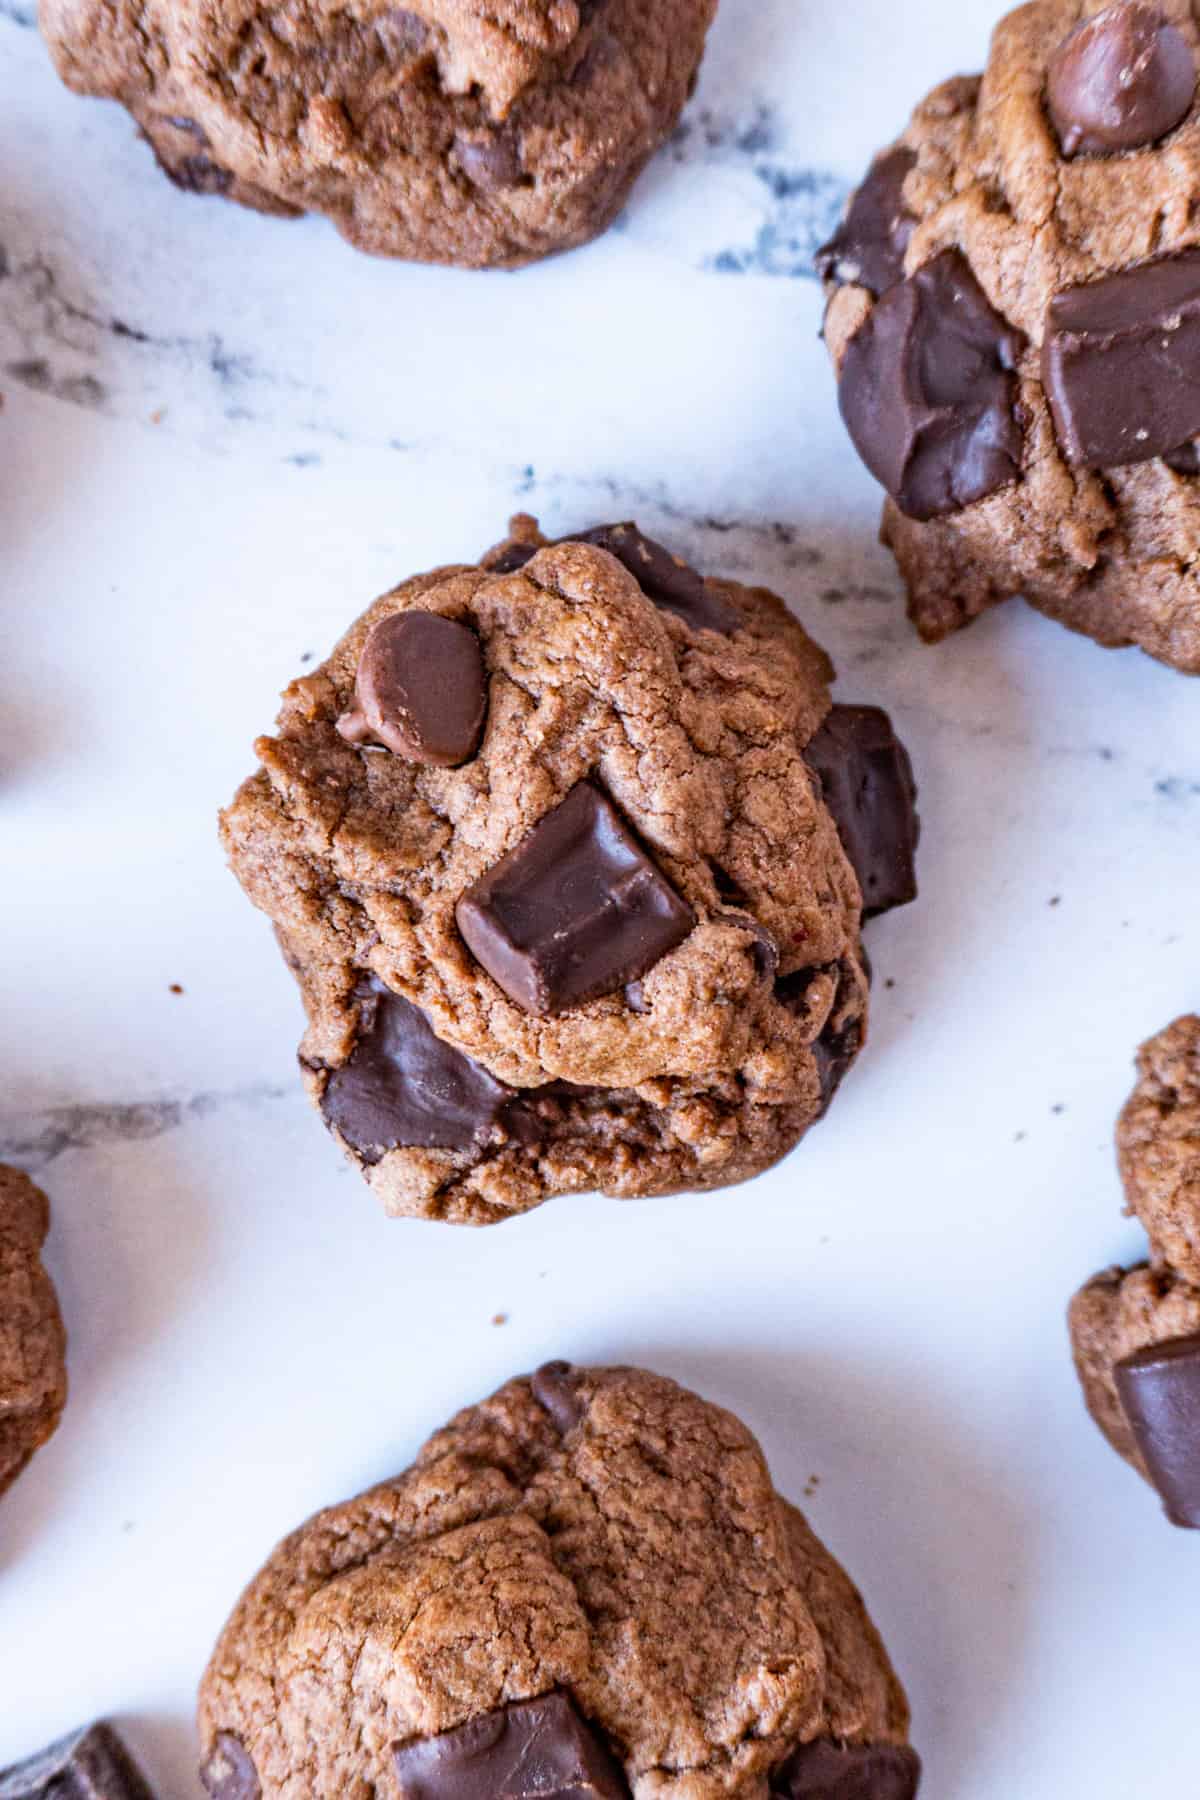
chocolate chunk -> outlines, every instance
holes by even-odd
[[[628,1800],[628,1788],[614,1758],[565,1694],[554,1693],[474,1718],[464,1725],[434,1737],[396,1745],[394,1759],[403,1800],[594,1800]]]
[[[218,1733],[211,1752],[200,1770],[201,1782],[213,1800],[259,1800],[261,1789],[256,1767],[240,1738],[231,1733]]]
[[[737,629],[741,619],[733,607],[709,589],[701,576],[662,545],[644,535],[633,522],[595,526],[564,540],[586,543],[606,550],[626,568],[652,602],[678,616],[692,630],[709,629],[726,635]]]
[[[961,253],[949,249],[885,292],[846,347],[839,379],[839,408],[860,456],[905,514],[921,520],[960,510],[1019,478],[1023,432],[1016,413],[1017,382],[1014,370],[1025,340],[991,306]]]
[[[160,167],[174,185],[185,192],[201,195],[226,195],[232,186],[233,176],[231,171],[202,153],[177,159],[168,160],[160,155],[155,155]]]
[[[1058,438],[1066,459],[1075,466],[1098,468],[1140,462],[1171,453],[1200,432],[1200,250],[1188,250],[1058,293],[1049,304],[1042,353],[1042,375]]]
[[[816,253],[816,267],[822,280],[864,286],[877,297],[903,277],[905,253],[916,221],[905,208],[902,193],[904,182],[917,160],[915,152],[901,146],[877,158],[853,197],[845,217],[832,239]]]
[[[358,1038],[348,1062],[330,1072],[320,1104],[325,1119],[357,1151],[376,1160],[387,1150],[402,1147],[429,1147],[466,1150],[488,1141],[515,1092],[458,1049],[438,1039],[421,1009],[371,977],[360,992],[361,1005]]]
[[[1196,89],[1196,69],[1192,50],[1182,33],[1156,7],[1133,0],[1120,0],[1076,26],[1051,58],[1047,76],[1046,103],[1064,155],[1112,153],[1151,145],[1175,128],[1189,112]]]
[[[1147,1347],[1118,1363],[1114,1372],[1118,1394],[1150,1477],[1163,1501],[1168,1520],[1180,1527],[1200,1529],[1200,1334]]]
[[[511,188],[521,182],[523,176],[519,143],[513,131],[502,128],[479,137],[455,137],[454,150],[459,166],[474,185],[484,190],[495,191]]]
[[[894,734],[887,712],[875,707],[834,705],[803,754],[820,781],[824,802],[834,819],[844,848],[863,890],[863,918],[870,918],[917,898],[914,860],[920,824],[916,809],[916,788],[907,751]]]
[[[531,1377],[531,1388],[534,1398],[548,1415],[561,1435],[565,1436],[578,1425],[584,1414],[584,1409],[578,1393],[578,1375],[569,1362],[559,1360],[543,1364]]]
[[[775,985],[775,998],[798,1015],[806,1013],[808,992],[818,975],[836,974],[838,985],[825,1025],[810,1047],[817,1068],[821,1101],[818,1118],[824,1117],[846,1073],[856,1059],[863,1042],[862,1019],[857,1017],[841,1021],[842,991],[845,981],[844,970],[838,965],[797,970],[778,979]]]
[[[507,546],[488,563],[489,574],[509,574],[522,569],[543,546],[524,542],[516,542]]]
[[[46,1749],[23,1761],[0,1771],[0,1800],[153,1800],[151,1789],[112,1727],[102,1721],[65,1736]]]
[[[1193,438],[1165,454],[1164,459],[1168,466],[1177,474],[1190,477],[1200,474],[1200,440]]]
[[[508,996],[528,1012],[543,1015],[560,1012],[634,981],[688,936],[696,921],[693,913],[644,852],[604,794],[589,781],[583,781],[457,901],[457,926],[473,954]]]
[[[829,1739],[818,1739],[799,1748],[770,1779],[772,1792],[789,1800],[915,1800],[922,1768],[917,1754],[908,1746],[885,1744],[839,1744]]]
[[[338,731],[352,743],[375,739],[401,757],[425,764],[447,767],[463,764],[477,752],[488,705],[486,677],[479,639],[470,627],[422,609],[391,614],[372,627],[361,652],[356,677],[356,707],[339,718]]]

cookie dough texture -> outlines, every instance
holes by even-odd
[[[216,7],[192,0],[41,0],[40,21],[61,77],[79,92],[117,99],[131,111],[167,173],[183,189],[218,194],[275,214],[323,211],[355,246],[374,253],[475,267],[515,266],[585,242],[611,223],[643,165],[671,131],[695,80],[716,0],[416,0],[409,7],[327,0],[226,0]]]
[[[961,509],[922,521],[887,499],[881,534],[896,556],[908,589],[910,614],[923,637],[935,642],[1012,594],[1106,646],[1134,645],[1185,672],[1200,673],[1200,477],[1172,469],[1164,457],[1107,468],[1071,467],[1058,440],[1042,381],[1041,354],[1048,303],[1061,291],[1200,244],[1200,110],[1194,101],[1180,125],[1159,142],[1123,153],[1065,156],[1045,105],[1047,71],[1055,52],[1078,22],[1102,10],[1090,0],[1033,0],[999,22],[983,78],[955,77],[936,89],[919,105],[900,143],[916,158],[903,179],[902,273],[910,275],[945,251],[959,251],[1000,319],[1025,337],[1017,362],[1017,417],[1024,442],[1019,478]],[[843,269],[831,287],[825,335],[837,366],[879,298],[853,279],[853,268]],[[1194,6],[1186,0],[1162,0],[1161,11],[1196,53],[1200,38]]]
[[[707,609],[732,610],[733,632],[694,628],[650,598],[613,554],[584,542],[546,543],[525,519],[515,540],[475,566],[446,567],[410,580],[375,602],[320,667],[286,688],[276,734],[255,745],[262,763],[223,816],[222,836],[247,895],[272,919],[309,1013],[299,1057],[313,1102],[329,1111],[331,1076],[350,1061],[372,1005],[362,984],[369,977],[421,1009],[437,1036],[517,1092],[525,1128],[499,1121],[486,1144],[461,1149],[393,1148],[375,1158],[341,1140],[389,1212],[479,1224],[505,1219],[555,1194],[598,1189],[621,1198],[742,1181],[778,1160],[821,1114],[865,1035],[868,986],[860,940],[861,892],[804,751],[830,709],[831,664],[772,593],[715,580],[700,589]],[[469,952],[455,921],[458,900],[585,778],[597,782],[695,917],[694,927],[637,982],[548,1017],[517,1005]],[[347,741],[336,727],[351,710],[362,644],[380,619],[414,608],[468,623],[480,638],[488,680],[488,717],[479,751],[459,768],[432,767]],[[511,573],[498,572],[518,555],[532,558]]]
[[[1148,1473],[1117,1391],[1114,1370],[1120,1362],[1152,1346],[1200,1334],[1200,1015],[1185,1015],[1143,1045],[1137,1056],[1138,1081],[1117,1125],[1117,1148],[1129,1208],[1146,1227],[1151,1240],[1151,1262],[1127,1271],[1115,1266],[1095,1276],[1071,1300],[1069,1321],[1073,1353],[1089,1411],[1115,1450],[1144,1475]]]
[[[265,1800],[368,1794],[401,1800],[392,1750],[525,1699],[563,1690],[615,1754],[636,1800],[766,1795],[768,1777],[802,1741],[903,1745],[909,1721],[905,1697],[856,1589],[796,1511],[775,1493],[758,1444],[738,1420],[665,1379],[639,1370],[550,1367],[462,1413],[430,1440],[408,1472],[314,1518],[280,1545],[238,1603],[217,1645],[199,1694],[201,1752],[211,1793],[234,1762],[250,1757]]]
[[[12,1484],[35,1452],[55,1431],[66,1401],[65,1334],[54,1289],[39,1257],[49,1228],[49,1205],[45,1195],[22,1171],[0,1164],[0,1494]]]

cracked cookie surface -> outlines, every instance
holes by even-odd
[[[911,617],[932,642],[1013,594],[1106,646],[1135,645],[1186,673],[1200,673],[1200,412],[1200,385],[1194,378],[1200,275],[1186,259],[1200,244],[1200,217],[1192,201],[1200,175],[1200,112],[1195,95],[1200,29],[1190,0],[1139,1],[1033,0],[999,22],[984,75],[950,79],[920,103],[902,140],[878,160],[821,262],[830,289],[825,334],[837,369],[842,410],[861,454],[889,491],[882,528],[907,584]],[[977,287],[985,307],[974,344],[948,350],[953,292]],[[937,268],[957,274],[933,307],[928,287]],[[966,375],[958,390],[945,371],[957,362]],[[995,404],[981,403],[990,382]]]
[[[16,1479],[37,1449],[54,1433],[66,1401],[65,1334],[54,1288],[41,1263],[41,1251],[51,1222],[46,1195],[22,1171],[0,1164],[0,1495]]]
[[[168,175],[180,186],[279,214],[323,211],[358,248],[381,254],[474,267],[515,266],[585,242],[612,222],[642,166],[670,133],[695,80],[716,0],[414,0],[405,8],[328,0],[231,0],[217,8],[189,0],[40,0],[41,26],[62,79],[77,91],[117,99],[131,111]]]
[[[214,1653],[200,1691],[199,1720],[205,1786],[222,1800],[260,1790],[266,1800],[373,1792],[385,1796],[457,1790],[408,1785],[408,1770],[428,1767],[473,1722],[493,1735],[514,1706],[553,1694],[616,1767],[598,1792],[692,1800],[765,1794],[805,1744],[843,1770],[872,1756],[890,1769],[891,1785],[851,1790],[909,1800],[918,1780],[903,1692],[855,1588],[796,1510],[776,1495],[758,1444],[738,1420],[665,1379],[633,1368],[581,1369],[555,1363],[460,1414],[430,1440],[408,1472],[314,1518],[280,1545],[237,1604]],[[796,1793],[842,1792],[795,1785]]]
[[[515,536],[475,566],[444,568],[402,584],[366,611],[322,667],[287,688],[277,734],[256,744],[261,764],[222,817],[223,840],[245,892],[273,921],[309,1013],[300,1056],[310,1097],[389,1211],[476,1224],[503,1219],[555,1194],[597,1188],[620,1197],[723,1185],[773,1164],[823,1113],[866,1031],[867,980],[860,940],[862,893],[830,806],[849,818],[860,866],[872,859],[871,820],[899,821],[864,874],[875,911],[909,898],[916,825],[907,759],[876,709],[838,708],[844,731],[828,732],[830,663],[771,593],[702,578],[628,526],[597,528],[591,541],[548,543],[523,519]],[[444,767],[423,695],[450,678],[461,700],[464,663],[423,661],[405,678],[405,626],[417,612],[441,622],[447,658],[462,652],[447,623],[476,636],[484,718]]]

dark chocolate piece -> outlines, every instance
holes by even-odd
[[[330,1071],[320,1105],[325,1119],[357,1151],[376,1160],[388,1150],[400,1147],[429,1147],[466,1150],[488,1141],[515,1092],[466,1055],[437,1037],[423,1011],[372,977],[360,991],[360,1019],[357,1041],[348,1062]]]
[[[845,1075],[857,1057],[863,1041],[862,1020],[856,1016],[840,1024],[835,1023],[841,1011],[844,974],[839,964],[798,970],[778,979],[775,985],[775,998],[798,1015],[806,1012],[808,991],[816,977],[825,974],[837,974],[838,986],[826,1023],[810,1048],[817,1067],[821,1101],[818,1119],[825,1116]]]
[[[1200,474],[1200,440],[1193,438],[1165,454],[1164,459],[1167,464],[1174,472],[1183,476],[1191,477]]]
[[[201,1782],[213,1800],[259,1800],[261,1788],[256,1768],[241,1739],[234,1734],[225,1732],[217,1735],[210,1753],[200,1770]]]
[[[527,564],[543,545],[524,542],[515,542],[504,547],[488,564],[488,572],[494,574],[507,574],[517,572]]]
[[[628,1800],[628,1787],[614,1758],[565,1694],[553,1693],[543,1697],[516,1703],[434,1737],[394,1746],[395,1764],[403,1800]]]
[[[1017,415],[1016,365],[1025,340],[991,306],[962,254],[949,249],[883,294],[845,349],[839,380],[839,408],[860,456],[903,512],[919,521],[960,510],[1019,478],[1024,437]]]
[[[578,1391],[578,1376],[569,1362],[559,1360],[543,1364],[531,1377],[531,1388],[534,1398],[548,1415],[561,1435],[566,1436],[582,1419],[584,1410]]]
[[[464,173],[474,185],[486,191],[498,191],[518,185],[522,178],[520,146],[515,132],[507,128],[500,128],[480,137],[456,137],[454,144],[456,158]]]
[[[1058,293],[1048,307],[1042,354],[1042,375],[1060,446],[1071,465],[1098,468],[1141,462],[1173,452],[1200,432],[1200,250],[1188,250]]]
[[[151,1789],[113,1728],[101,1721],[70,1734],[22,1762],[0,1770],[0,1800],[154,1800]]]
[[[917,894],[914,860],[920,825],[916,809],[916,788],[907,752],[896,736],[887,713],[876,707],[834,705],[803,754],[821,783],[824,802],[834,818],[844,848],[862,887],[864,920],[914,900]]]
[[[447,767],[459,765],[474,756],[481,739],[487,707],[486,675],[478,637],[468,626],[422,609],[392,614],[378,622],[368,634],[359,659],[355,685],[356,706],[338,721],[338,729],[350,742],[377,740],[401,757],[425,764]]]
[[[919,1786],[921,1767],[918,1755],[908,1746],[887,1744],[841,1744],[829,1739],[818,1739],[799,1748],[771,1777],[771,1791],[785,1800],[914,1800]]]
[[[688,936],[695,923],[695,915],[644,852],[605,795],[589,781],[583,781],[459,899],[455,913],[459,928],[472,953],[509,997],[529,1013],[547,1015],[576,1006],[634,981]]]
[[[864,286],[877,297],[903,277],[905,255],[916,221],[904,206],[902,191],[905,179],[917,160],[916,153],[901,146],[878,157],[852,198],[844,220],[831,240],[816,252],[816,268],[823,281]]]
[[[1192,51],[1184,35],[1155,7],[1136,0],[1121,0],[1081,22],[1064,40],[1048,64],[1046,95],[1047,107],[1064,156],[1114,153],[1152,145],[1179,125],[1191,108],[1196,88],[1196,67]]]
[[[1114,1372],[1118,1395],[1145,1464],[1170,1521],[1179,1527],[1200,1529],[1200,1334],[1145,1347],[1117,1364]]]
[[[560,541],[586,543],[608,551],[626,568],[652,602],[679,617],[692,630],[708,629],[725,635],[737,629],[741,619],[734,608],[708,588],[702,576],[659,543],[644,535],[632,521],[593,527]]]

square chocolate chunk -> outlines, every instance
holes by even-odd
[[[552,1015],[636,981],[689,935],[696,921],[693,913],[644,852],[605,795],[589,781],[582,781],[460,899],[455,912],[459,929],[476,958],[511,999],[531,1014]]]

